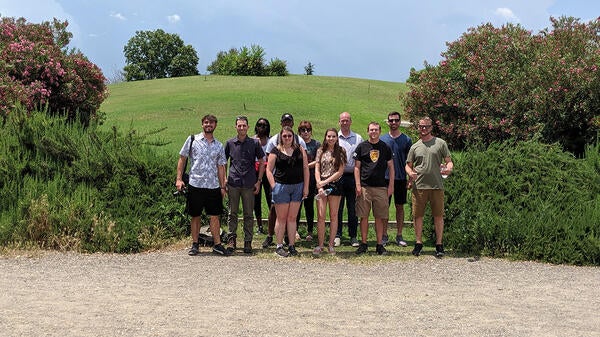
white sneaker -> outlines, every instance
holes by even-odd
[[[351,246],[354,247],[358,247],[359,245],[359,243],[357,239],[356,238],[352,238],[351,241]]]
[[[341,245],[341,239],[337,237],[334,240],[334,246],[337,247]]]

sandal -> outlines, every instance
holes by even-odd
[[[313,251],[313,255],[320,255],[322,252],[323,248],[320,246],[316,246],[318,247],[315,247]]]

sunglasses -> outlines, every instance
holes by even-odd
[[[312,132],[312,129],[310,128],[300,128],[299,131],[302,132]]]
[[[290,138],[292,138],[292,135],[286,134],[280,136],[285,139]]]
[[[391,123],[396,123],[400,122],[400,119],[388,119],[388,122]]]
[[[260,127],[267,127],[268,125],[264,123],[259,123],[255,126]]]

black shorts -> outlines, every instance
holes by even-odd
[[[339,180],[332,182],[328,184],[323,187],[324,189],[328,189],[331,188],[332,190],[330,194],[330,195],[335,196],[341,196],[342,194],[342,190],[341,179],[337,179]]]
[[[188,214],[193,217],[201,216],[204,209],[207,215],[212,216],[219,216],[223,214],[223,202],[220,188],[215,189],[197,188],[188,184],[188,196],[187,200],[188,204]]]
[[[407,181],[405,180],[394,180],[394,204],[397,205],[403,205],[407,203],[407,187],[406,189]],[[389,199],[389,203],[391,206],[391,195]],[[386,180],[386,184],[389,183],[389,180]]]

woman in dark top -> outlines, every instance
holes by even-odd
[[[279,134],[278,141],[278,145],[269,153],[266,174],[270,185],[272,189],[272,202],[275,206],[276,214],[275,234],[277,243],[276,254],[283,257],[290,255],[298,255],[295,246],[295,235],[289,235],[289,248],[287,253],[283,248],[283,241],[285,233],[295,233],[296,227],[297,216],[301,201],[308,196],[308,188],[309,174],[307,157],[304,149],[296,142],[294,133],[291,127],[284,126]]]
[[[306,241],[312,241],[313,237],[314,219],[314,198],[316,194],[316,182],[314,174],[316,161],[315,159],[317,150],[320,146],[320,142],[312,138],[313,133],[312,130],[312,124],[308,121],[300,121],[298,128],[298,133],[306,143],[307,148],[306,152],[307,156],[309,171],[309,193],[306,199],[302,202],[305,214],[307,229]],[[297,219],[299,222],[302,207],[299,208]],[[299,239],[298,233],[295,239]]]

